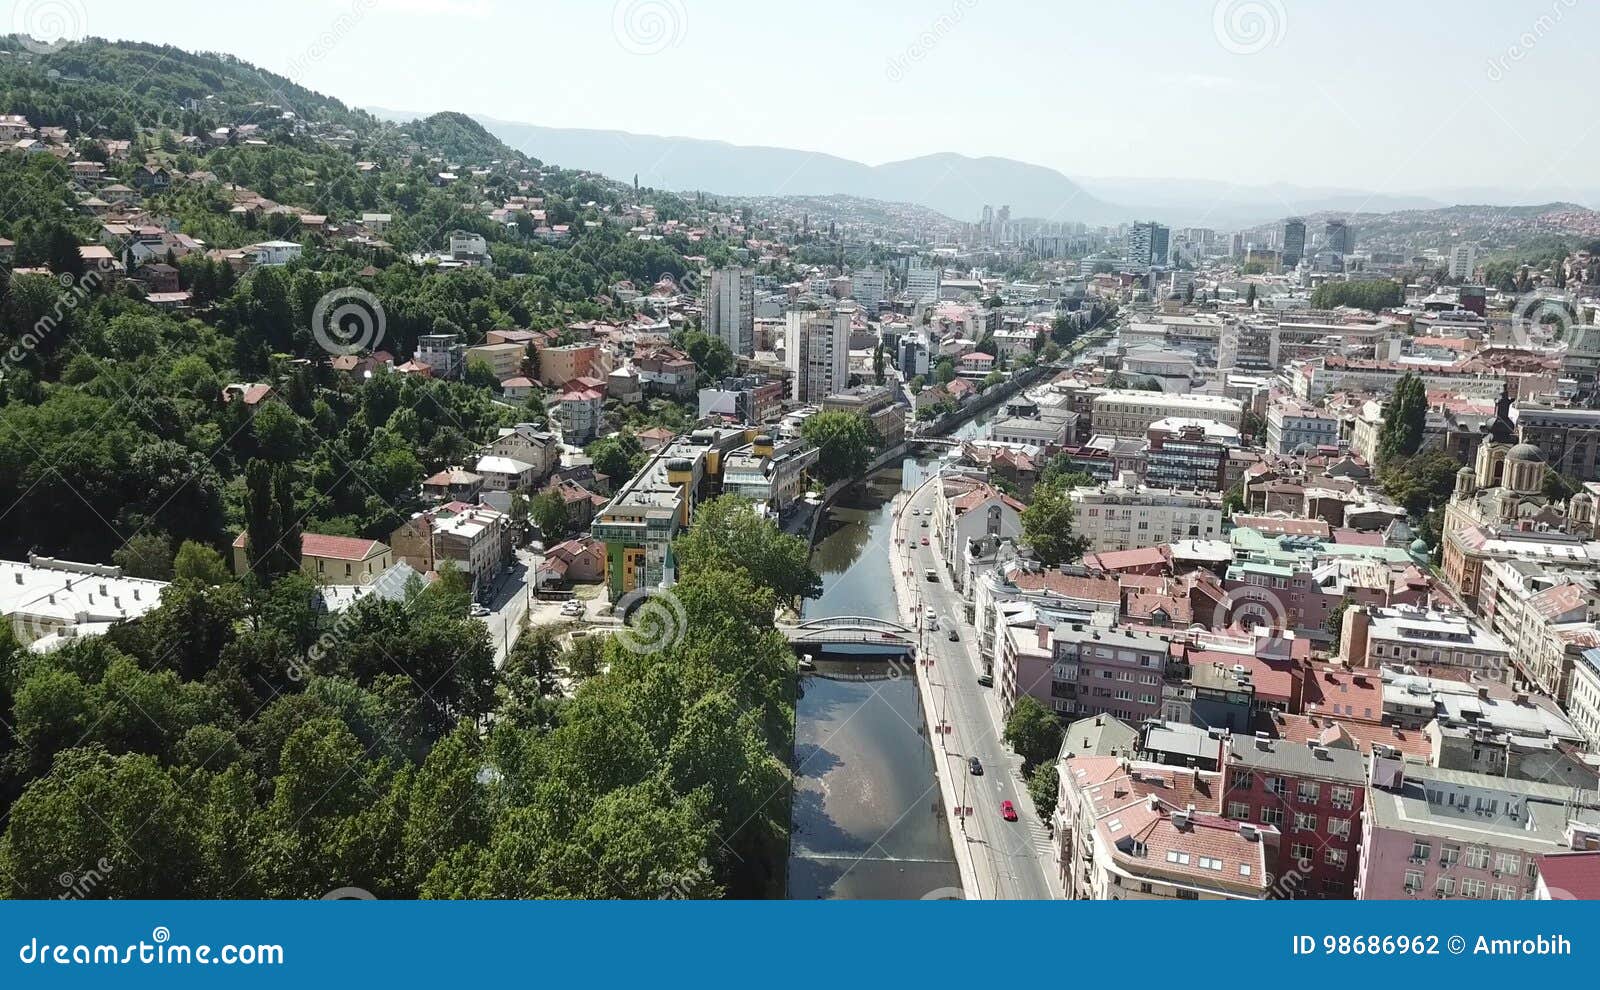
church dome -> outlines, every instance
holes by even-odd
[[[1427,556],[1429,553],[1429,548],[1427,544],[1423,539],[1419,537],[1410,544],[1410,553],[1417,556]]]
[[[1521,461],[1543,463],[1545,459],[1538,446],[1526,443],[1519,443],[1511,448],[1506,455],[1507,459]]]

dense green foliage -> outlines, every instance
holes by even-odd
[[[1006,721],[1003,733],[1003,740],[1023,758],[1025,770],[1052,764],[1058,754],[1065,729],[1054,714],[1030,694],[1021,694]]]
[[[1417,452],[1421,445],[1426,424],[1428,402],[1425,384],[1421,378],[1407,372],[1398,381],[1389,401],[1385,403],[1383,422],[1378,439],[1377,458],[1381,465],[1393,459],[1410,457]]]
[[[802,427],[802,439],[819,448],[818,459],[810,471],[825,484],[857,476],[871,463],[873,452],[881,440],[871,423],[864,417],[852,412],[826,411],[808,417]]]
[[[1328,309],[1344,306],[1349,306],[1377,312],[1383,309],[1401,305],[1404,300],[1404,288],[1400,283],[1386,279],[1341,282],[1328,281],[1318,286],[1312,294],[1311,306],[1316,309]]]

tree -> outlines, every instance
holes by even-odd
[[[488,362],[480,358],[473,357],[467,361],[463,374],[463,382],[469,386],[497,391],[499,387],[499,380]]]
[[[641,469],[646,459],[642,444],[631,431],[623,430],[616,434],[593,441],[584,451],[592,462],[596,471],[607,476],[613,488],[618,488]]]
[[[231,575],[222,556],[210,547],[191,541],[185,541],[179,548],[172,564],[172,579],[177,580],[190,580],[208,586],[225,584],[231,580]]]
[[[953,359],[949,357],[943,357],[937,363],[934,370],[934,377],[935,383],[940,385],[947,384],[955,379],[956,373]]]
[[[1331,635],[1330,653],[1336,654],[1340,651],[1342,642],[1343,622],[1345,614],[1354,603],[1352,597],[1346,596],[1331,611],[1325,624],[1325,628]]]
[[[551,488],[538,493],[531,501],[530,508],[531,517],[539,529],[542,537],[547,545],[558,538],[564,536],[570,526],[570,519],[565,500],[557,489]]]
[[[1037,765],[1027,780],[1028,790],[1040,819],[1048,821],[1055,812],[1059,794],[1059,774],[1055,759],[1049,759]]]
[[[1411,457],[1420,448],[1426,422],[1428,403],[1425,385],[1420,377],[1408,372],[1397,383],[1389,401],[1385,404],[1384,419],[1378,439],[1377,458],[1380,465],[1391,459]]]
[[[1053,340],[1046,343],[1042,350],[1041,357],[1043,363],[1052,364],[1059,360],[1061,355],[1060,346]]]
[[[1059,719],[1031,695],[1023,694],[1018,699],[1006,721],[1003,739],[1013,750],[1023,757],[1025,770],[1053,762],[1059,753],[1064,731]]]
[[[812,473],[825,484],[854,477],[862,472],[871,461],[873,451],[880,439],[869,422],[862,416],[847,411],[828,411],[818,413],[808,418],[802,427],[802,439],[820,449]]]
[[[122,568],[131,577],[159,580],[170,580],[173,572],[173,559],[170,539],[163,533],[143,532],[134,535],[112,555],[113,562]]]
[[[534,698],[546,698],[559,693],[560,687],[557,678],[557,659],[562,652],[549,626],[541,626],[518,637],[506,660],[503,675],[508,688],[513,696],[525,701]]]
[[[1088,547],[1088,541],[1074,534],[1075,508],[1066,486],[1059,484],[1036,485],[1033,495],[1033,500],[1021,514],[1022,540],[1044,564],[1051,567],[1080,558]]]
[[[876,346],[873,359],[873,368],[876,385],[883,386],[886,380],[885,363],[885,349],[881,339]]]
[[[1257,298],[1257,287],[1255,283],[1249,283],[1245,303],[1248,308],[1254,308]]]
[[[674,541],[673,551],[682,575],[711,570],[742,568],[759,584],[772,589],[781,599],[792,600],[820,595],[822,580],[809,564],[809,549],[804,539],[783,533],[774,523],[756,513],[753,503],[737,495],[725,495],[704,504],[696,511],[692,527]]]
[[[253,458],[246,466],[245,477],[246,490],[245,517],[248,555],[253,573],[267,584],[278,575],[298,570],[300,562],[300,522],[292,492],[289,465],[274,466],[266,461]]]
[[[1397,281],[1386,279],[1370,279],[1361,281],[1325,282],[1313,290],[1311,306],[1317,309],[1330,309],[1342,306],[1350,306],[1375,312],[1404,304],[1404,287]]]
[[[572,679],[579,681],[587,680],[598,675],[603,671],[605,662],[605,637],[591,635],[573,640],[562,656],[561,664]]]

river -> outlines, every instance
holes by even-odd
[[[960,881],[912,669],[899,662],[880,659],[856,661],[819,659],[816,671],[802,676],[795,735],[795,780],[787,895],[792,899],[864,899],[942,897],[959,891]],[[811,561],[823,579],[824,593],[804,607],[805,617],[844,615],[895,616],[896,608],[890,571],[890,501],[898,491],[916,488],[938,465],[937,457],[906,458],[901,468],[883,471],[840,497],[824,519]],[[988,411],[953,434],[961,438],[977,436],[994,414]]]

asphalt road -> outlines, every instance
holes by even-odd
[[[975,895],[985,899],[1048,899],[1061,896],[1052,880],[1056,875],[1048,834],[1034,808],[1020,774],[1021,760],[999,740],[999,708],[993,691],[976,683],[981,670],[974,628],[965,622],[962,598],[951,586],[930,529],[920,527],[934,504],[934,485],[924,485],[903,507],[897,533],[906,540],[896,551],[903,565],[912,567],[910,586],[917,597],[915,613],[919,630],[924,608],[931,607],[938,616],[938,630],[923,630],[920,656],[934,659],[932,670],[925,668],[918,675],[931,678],[938,716],[954,728],[934,741],[959,757],[956,766],[975,754],[985,769],[981,777],[964,773],[954,782],[958,803],[974,809],[953,838],[971,843],[981,889]],[[1006,823],[1000,815],[1001,801],[1012,800],[1020,819]],[[931,567],[940,574],[937,582],[926,581],[924,572]],[[958,630],[958,642],[947,639],[953,622]],[[921,516],[909,516],[911,509],[921,509]],[[930,537],[930,546],[921,546],[923,536]]]

